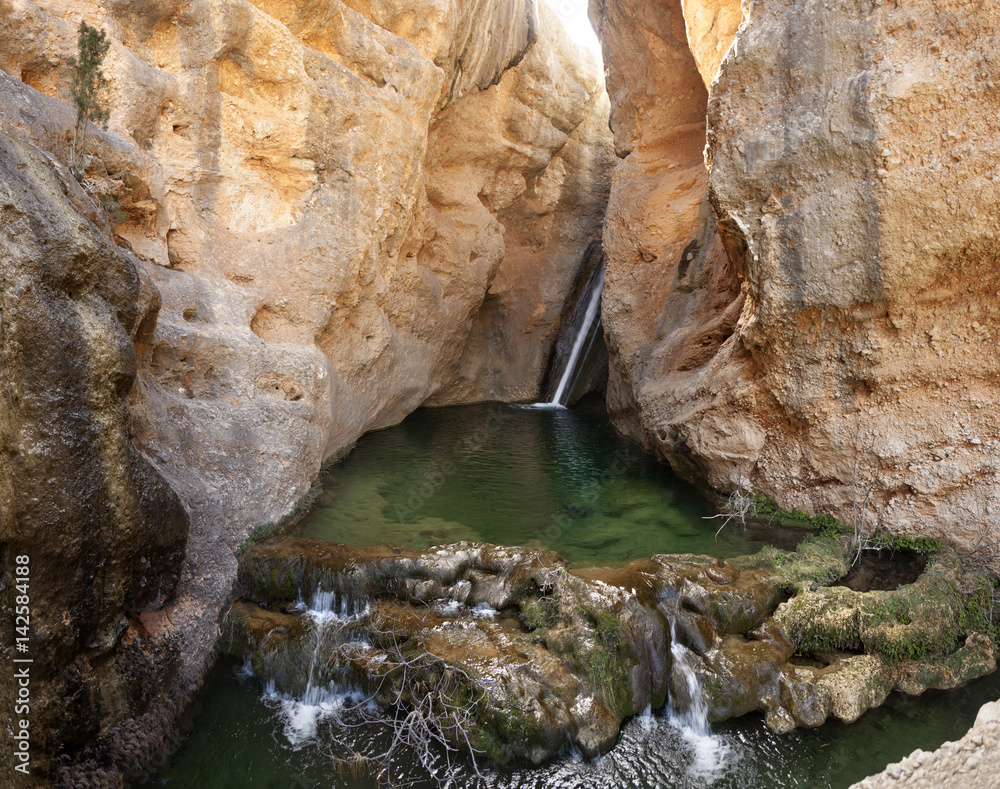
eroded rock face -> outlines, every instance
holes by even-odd
[[[109,131],[92,130],[86,173],[91,196],[113,195],[126,215],[115,232],[141,261],[148,300],[163,300],[137,327],[138,380],[128,395],[136,445],[179,494],[193,517],[188,557],[176,599],[151,628],[173,631],[187,642],[177,684],[187,688],[201,676],[217,633],[217,617],[236,573],[234,551],[254,526],[280,518],[305,494],[322,461],[368,430],[394,424],[419,405],[536,397],[558,322],[585,250],[600,235],[612,156],[600,67],[584,58],[533,0],[445,0],[423,4],[418,15],[406,2],[116,2],[102,5],[0,2],[0,70],[0,128],[68,161],[75,117],[69,102],[69,67],[80,17],[107,30],[113,41],[104,68],[111,82]]]
[[[115,245],[102,227],[107,225],[66,168],[49,155],[22,140],[0,133],[0,415],[0,598],[7,629],[0,655],[9,667],[29,670],[27,685],[15,679],[15,668],[4,672],[0,692],[6,721],[30,720],[30,774],[42,786],[54,780],[50,758],[61,751],[71,753],[125,719],[143,716],[159,701],[158,690],[176,682],[182,645],[175,633],[159,631],[151,624],[174,597],[184,556],[189,520],[176,494],[133,446],[126,397],[136,376],[134,336],[145,322],[154,320],[159,298],[137,259]],[[12,748],[6,748],[0,764],[6,774],[16,777]],[[24,686],[29,695],[22,713],[16,715],[14,701]],[[27,651],[15,651],[14,634],[24,637]],[[14,658],[30,658],[31,664],[13,664]],[[14,611],[26,616],[15,623]]]
[[[706,89],[687,44],[680,0],[663,6],[627,0],[592,2],[591,17],[604,45],[616,149],[622,160],[615,169],[605,228],[606,277],[602,312],[611,361],[608,394],[608,409],[617,427],[651,447],[668,449],[677,437],[668,426],[657,426],[643,399],[650,388],[662,392],[699,390],[704,365],[713,358],[734,330],[742,305],[739,282],[724,253],[708,198],[708,176],[704,163]],[[731,454],[735,447],[706,447],[706,451]]]
[[[406,3],[331,3],[306,7],[277,2],[113,4],[97,22],[118,33],[105,67],[111,80],[111,133],[100,136],[87,170],[96,190],[118,195],[129,218],[116,231],[145,259],[165,304],[140,364],[142,386],[133,397],[141,447],[197,499],[231,495],[229,521],[260,522],[280,516],[303,493],[322,459],[367,430],[395,423],[417,406],[485,399],[529,399],[537,395],[558,321],[584,251],[600,234],[610,160],[601,69],[579,52],[532,2],[454,2],[437,2],[416,20]],[[75,18],[65,6],[41,3],[8,8],[3,29],[16,44],[1,55],[0,67],[43,91],[68,99],[67,60],[75,49]],[[67,153],[73,128],[60,113],[47,110],[43,126],[9,112],[3,123],[60,155]]]
[[[610,268],[604,315],[612,350],[611,403],[616,423],[664,456],[682,473],[718,489],[755,488],[775,496],[784,506],[829,512],[849,523],[901,532],[938,534],[972,545],[1000,522],[1000,497],[994,457],[1000,442],[1000,424],[989,405],[997,400],[997,355],[991,350],[1000,325],[1000,304],[993,271],[1000,245],[994,219],[1000,195],[998,161],[995,13],[959,2],[916,7],[858,0],[804,3],[764,0],[745,7],[746,17],[721,65],[717,57],[737,15],[734,3],[678,2],[656,17],[648,2],[594,2],[608,58],[617,148],[628,156],[617,169],[605,237]],[[623,12],[654,17],[655,46],[686,66],[632,73],[630,48],[614,19]],[[711,207],[696,218],[695,203],[705,194],[694,151],[702,143],[694,115],[706,108]],[[641,114],[635,111],[682,74],[688,101],[665,116],[670,100]],[[684,189],[665,190],[669,175],[644,175],[650,187],[638,188],[637,172],[659,172],[691,168]],[[636,170],[649,139],[662,140],[658,165]],[[704,249],[718,250],[716,219],[728,257],[700,263]],[[698,72],[710,89],[707,105],[693,91]],[[686,158],[671,136],[691,135]],[[681,275],[689,270],[703,279],[689,283]]]

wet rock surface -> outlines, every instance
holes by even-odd
[[[709,721],[720,721],[759,710],[774,731],[817,726],[832,716],[849,723],[882,702],[894,688],[914,695],[928,688],[953,688],[996,670],[994,643],[963,616],[980,601],[966,590],[973,577],[947,549],[932,557],[916,583],[893,592],[859,592],[827,585],[831,563],[848,575],[847,544],[830,537],[805,544],[801,556],[773,550],[727,562],[696,555],[655,556],[617,569],[597,568],[569,571],[555,553],[464,542],[419,552],[392,546],[357,549],[311,539],[291,538],[258,543],[241,560],[243,599],[227,616],[225,647],[238,658],[249,658],[256,674],[285,694],[302,697],[308,683],[353,682],[378,698],[408,660],[426,661],[419,681],[407,674],[414,704],[426,690],[427,676],[451,671],[471,709],[467,741],[497,762],[545,760],[569,740],[590,756],[612,747],[623,718],[668,702],[682,711],[693,702],[687,672],[693,672]],[[340,617],[337,631],[319,645],[312,625],[302,626],[306,600],[322,598]],[[321,677],[313,671],[320,653]]]

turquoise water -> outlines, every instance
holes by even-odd
[[[721,521],[704,519],[715,512],[696,492],[614,434],[601,408],[559,411],[487,405],[419,411],[397,427],[364,437],[349,457],[326,477],[322,499],[301,525],[303,533],[332,541],[366,544],[393,542],[418,548],[463,539],[554,548],[576,566],[617,564],[658,553],[696,552],[723,557],[754,552],[767,541],[790,547],[803,535],[797,530],[754,532],[732,522],[715,537]],[[965,733],[983,702],[1000,697],[1000,677],[995,675],[951,693],[930,692],[916,699],[896,694],[850,726],[833,722],[816,729],[775,736],[756,714],[712,727],[713,765],[709,770],[697,756],[705,742],[690,739],[660,712],[628,720],[617,747],[595,763],[568,754],[540,768],[475,773],[465,761],[455,786],[506,789],[573,789],[600,785],[610,789],[665,789],[699,787],[718,789],[841,789],[919,748],[930,750]],[[320,723],[313,737],[301,742],[302,723],[282,701],[266,697],[258,680],[242,675],[237,665],[225,660],[210,674],[159,772],[135,784],[137,788],[208,789],[307,789],[335,787],[374,789],[376,770],[344,760],[354,752],[374,755],[387,749],[387,729],[348,709]],[[411,753],[401,751],[391,763],[388,784],[425,789],[436,786]]]
[[[715,537],[723,520],[705,520],[718,512],[693,489],[672,475],[670,470],[616,435],[602,409],[537,409],[489,404],[417,411],[396,427],[365,436],[344,462],[325,478],[323,495],[301,526],[302,534],[333,542],[363,545],[394,543],[419,548],[462,540],[550,548],[561,554],[572,566],[618,565],[659,553],[701,552],[723,558],[755,552],[767,542],[779,541],[792,547],[801,534],[795,530],[760,535],[731,522]]]

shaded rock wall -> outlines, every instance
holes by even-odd
[[[5,665],[0,690],[5,722],[29,720],[31,775],[43,785],[53,778],[47,758],[62,749],[71,752],[126,718],[141,716],[158,700],[157,690],[175,683],[182,640],[151,626],[174,596],[184,555],[189,520],[177,496],[133,446],[126,397],[136,377],[135,333],[155,316],[159,301],[138,260],[115,245],[100,227],[104,221],[66,168],[34,146],[0,132],[0,505],[0,607],[5,634],[0,652]],[[5,776],[18,778],[11,746],[9,738],[0,761]],[[25,686],[30,696],[16,715],[14,699]],[[15,651],[14,634],[26,637],[27,651]],[[28,686],[15,679],[15,670],[28,669]],[[31,659],[31,664],[13,664],[13,658]],[[15,621],[15,611],[28,617]]]
[[[135,326],[138,379],[127,393],[135,444],[178,494],[191,515],[191,532],[176,598],[147,627],[186,642],[174,683],[183,690],[199,681],[236,571],[233,553],[255,525],[280,518],[304,494],[324,459],[366,431],[396,423],[419,405],[536,397],[565,300],[588,245],[600,236],[612,156],[601,73],[531,0],[440,0],[415,12],[405,2],[114,2],[104,5],[0,1],[0,127],[67,162],[76,114],[69,106],[69,58],[75,54],[79,19],[106,28],[113,42],[104,66],[110,81],[110,129],[92,134],[85,181],[92,196],[114,196],[127,216],[115,229],[119,243],[131,248],[148,286],[139,303],[163,302]]]
[[[736,33],[737,3],[593,2],[592,13],[606,46],[617,150],[627,156],[616,171],[606,234],[609,274],[604,316],[612,352],[611,404],[616,424],[668,459],[682,473],[718,489],[754,488],[775,496],[783,506],[828,511],[849,523],[909,533],[933,533],[976,545],[985,530],[1000,528],[1000,497],[994,455],[1000,443],[1000,427],[989,405],[998,399],[995,340],[1000,312],[994,272],[1000,242],[994,219],[1000,194],[995,108],[998,101],[994,10],[960,3],[906,5],[854,0],[830,3],[765,0],[745,6],[746,18]],[[637,71],[616,14],[644,19],[642,40],[684,66]],[[708,177],[695,160],[703,132],[694,115],[706,111]],[[651,138],[660,146],[655,161],[639,167]],[[709,88],[708,100],[695,92],[698,72]],[[727,50],[725,30],[735,33],[733,46]],[[704,207],[706,176],[712,211]]]

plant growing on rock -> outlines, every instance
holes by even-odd
[[[77,119],[71,151],[70,167],[78,181],[82,182],[83,176],[88,128],[90,123],[98,124],[105,129],[111,112],[101,101],[109,83],[102,70],[103,60],[111,46],[105,31],[88,25],[85,21],[81,21],[78,31],[78,55],[68,60],[72,71],[71,93],[77,109]]]

